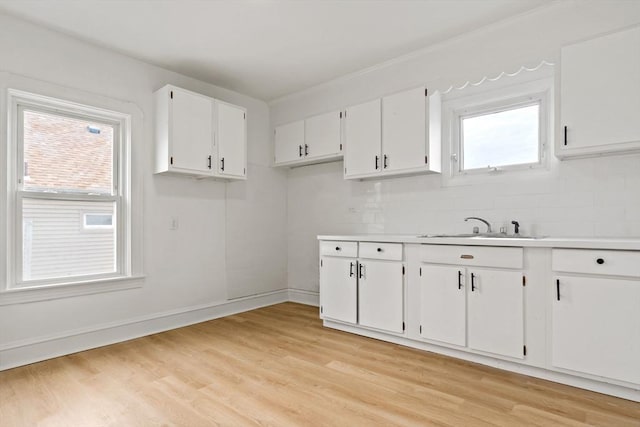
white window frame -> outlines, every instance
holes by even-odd
[[[8,190],[8,220],[10,225],[8,235],[9,247],[7,265],[7,285],[4,291],[25,290],[84,284],[92,284],[106,280],[132,278],[131,267],[130,186],[128,169],[129,165],[131,130],[131,115],[101,108],[8,88],[8,160],[9,165]],[[22,261],[22,208],[24,198],[35,198],[53,200],[115,202],[116,206],[116,267],[114,273],[64,277],[35,280],[24,280]],[[50,113],[62,116],[85,119],[114,127],[112,194],[98,194],[87,192],[56,192],[24,190],[23,185],[24,162],[23,157],[23,113],[25,109]]]
[[[523,96],[522,96],[470,107],[459,109],[454,112],[455,130],[453,135],[452,160],[452,170],[455,175],[484,174],[493,172],[524,169],[531,169],[543,166],[543,161],[545,149],[547,145],[546,136],[546,124],[545,117],[547,113],[547,102],[545,93],[537,93]],[[464,162],[464,145],[463,120],[465,119],[503,112],[534,105],[538,105],[538,156],[535,162],[494,166],[489,165],[485,167],[478,168],[462,169]]]
[[[487,81],[476,86],[453,90],[443,95],[443,144],[444,158],[450,160],[443,163],[443,186],[469,185],[475,183],[503,182],[507,179],[522,179],[531,175],[543,175],[551,170],[550,148],[553,144],[554,101],[554,79],[552,73],[554,68],[550,68],[530,73],[522,73],[512,77],[508,76],[492,81]],[[473,169],[461,171],[461,118],[508,110],[517,106],[531,105],[540,102],[539,117],[539,161],[534,163]]]

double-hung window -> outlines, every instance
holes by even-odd
[[[18,91],[9,90],[11,140],[9,161],[13,163],[9,197],[12,216],[9,227],[14,250],[10,251],[13,276],[9,288],[27,288],[86,282],[127,276],[129,272],[128,254],[127,175],[123,169],[127,160],[125,147],[130,124],[129,115]]]

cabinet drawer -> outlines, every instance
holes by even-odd
[[[422,245],[421,252],[421,261],[428,263],[448,264],[491,267],[523,269],[523,248],[505,247],[467,246],[443,245]]]
[[[330,256],[347,257],[356,258],[358,255],[358,242],[333,241],[320,241],[320,254],[326,256]]]
[[[360,242],[360,250],[359,257],[361,258],[402,261],[402,244],[393,243]]]
[[[560,272],[609,275],[633,277],[640,277],[640,251],[618,251],[612,250],[582,249],[552,249],[552,270]]]

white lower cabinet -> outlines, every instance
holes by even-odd
[[[521,271],[507,271],[483,269],[468,269],[469,285],[467,292],[468,300],[467,312],[468,340],[467,344],[469,348],[486,352],[517,358],[524,359],[524,323],[523,300],[523,276]]]
[[[520,247],[440,244],[384,243],[325,240],[320,242],[321,267],[320,276],[320,300],[325,324],[332,327],[402,344],[536,376],[544,369],[543,378],[640,401],[640,250],[534,247],[525,249]]]
[[[402,261],[402,244],[393,244],[362,242],[320,242],[321,259],[320,282],[321,311],[323,318],[356,324],[366,327],[394,333],[401,333],[405,330],[404,311],[404,265]]]
[[[327,257],[322,258],[321,262],[320,275],[321,308],[323,317],[326,318],[355,324],[357,321],[357,281],[355,272],[356,266],[356,258]]]
[[[520,359],[524,358],[524,315],[522,259],[523,255],[522,248],[504,248],[424,245],[422,249],[420,275],[420,336],[427,339],[460,346],[465,346],[470,349]],[[434,265],[429,263],[449,263],[454,265]],[[484,267],[501,267],[500,269]]]
[[[461,346],[466,346],[466,311],[465,268],[447,266],[423,265],[421,269],[420,298],[420,333],[423,338]]]
[[[466,346],[471,349],[516,358],[524,358],[524,322],[522,280],[522,272],[485,269],[468,269],[462,266],[448,266],[422,265],[421,270],[421,316],[420,333],[423,338],[461,346]]]
[[[552,337],[551,364],[556,367],[636,384],[640,384],[640,276],[640,253],[627,251],[567,250],[553,250],[553,270],[563,271],[554,277],[552,296]]]
[[[634,280],[562,276],[557,276],[552,312],[552,364],[557,367],[605,377],[636,384],[640,383],[640,281]]]
[[[403,266],[401,262],[367,260],[359,260],[359,290],[358,301],[359,321],[360,325],[402,334],[404,329],[403,308]]]

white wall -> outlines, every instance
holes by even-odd
[[[151,318],[158,313],[177,313],[198,306],[214,305],[227,299],[286,288],[286,173],[269,167],[271,155],[269,109],[264,102],[192,79],[65,36],[5,15],[0,15],[0,70],[95,94],[133,103],[143,112],[142,138],[134,141],[133,167],[143,178],[143,263],[146,277],[143,288],[40,302],[0,306],[0,350],[12,349],[15,343],[36,342],[41,338],[64,337],[68,332],[124,323],[132,319]],[[168,83],[246,107],[248,111],[248,181],[238,183],[226,183],[175,177],[152,175],[153,144],[153,92]],[[169,231],[170,218],[179,217],[179,230]],[[5,145],[6,131],[2,130],[0,141]]]
[[[513,179],[507,177],[499,182],[450,187],[443,187],[441,177],[436,175],[357,182],[342,180],[342,162],[291,169],[288,175],[288,287],[312,291],[318,291],[318,246],[315,237],[320,234],[365,233],[405,233],[412,234],[469,231],[470,225],[463,222],[464,216],[475,215],[487,218],[498,227],[517,218],[524,232],[558,236],[640,236],[640,155],[628,155],[560,162],[554,159],[549,172]],[[640,1],[566,1],[458,38],[397,61],[346,77],[273,102],[271,106],[272,126],[337,109],[421,84],[440,89],[508,71],[514,71],[523,65],[532,66],[544,59],[557,62],[562,45],[628,26],[640,23]]]

